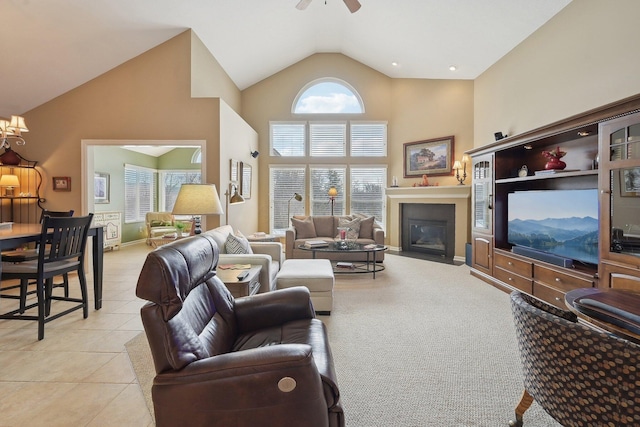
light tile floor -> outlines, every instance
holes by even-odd
[[[106,252],[104,260],[103,308],[97,311],[93,308],[93,287],[90,269],[87,275],[90,305],[89,317],[83,320],[81,309],[45,325],[45,339],[37,341],[37,325],[34,321],[0,320],[0,426],[154,426],[129,360],[124,344],[143,330],[139,310],[144,302],[135,296],[136,281],[145,258],[151,248],[142,243]],[[0,311],[5,312],[17,305],[17,300],[0,298]],[[73,294],[79,294],[78,277],[71,275],[70,286]]]

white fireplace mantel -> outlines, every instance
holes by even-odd
[[[471,213],[470,209],[471,201],[471,187],[467,185],[451,186],[405,187],[390,187],[385,189],[388,200],[388,209],[389,217],[387,231],[389,249],[400,251],[402,247],[401,214],[400,205],[406,203],[429,204],[455,204],[455,261],[465,261],[465,244],[470,241],[471,236],[470,231]]]

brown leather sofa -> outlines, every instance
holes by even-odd
[[[345,426],[329,342],[324,324],[315,317],[307,288],[298,287],[234,299],[214,271],[218,261],[218,248],[212,237],[203,234],[173,242],[149,253],[140,274],[136,291],[137,296],[149,301],[141,310],[142,319],[153,357],[156,373],[152,389],[156,426],[232,426],[236,427],[279,426],[318,427]]]

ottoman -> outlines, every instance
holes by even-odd
[[[289,259],[284,261],[280,270],[277,274],[276,285],[277,290],[295,286],[304,286],[308,288],[315,311],[319,314],[330,314],[332,307],[333,296],[334,276],[331,262],[327,259]]]

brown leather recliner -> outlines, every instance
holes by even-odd
[[[227,427],[286,426],[308,427],[345,426],[329,342],[324,324],[315,318],[308,291],[305,287],[290,288],[243,298],[234,299],[215,273],[219,253],[215,241],[209,236],[203,234],[174,242],[149,253],[140,274],[136,295],[149,301],[141,310],[142,319],[153,357],[156,373],[152,389],[155,416],[157,426],[223,426]]]

